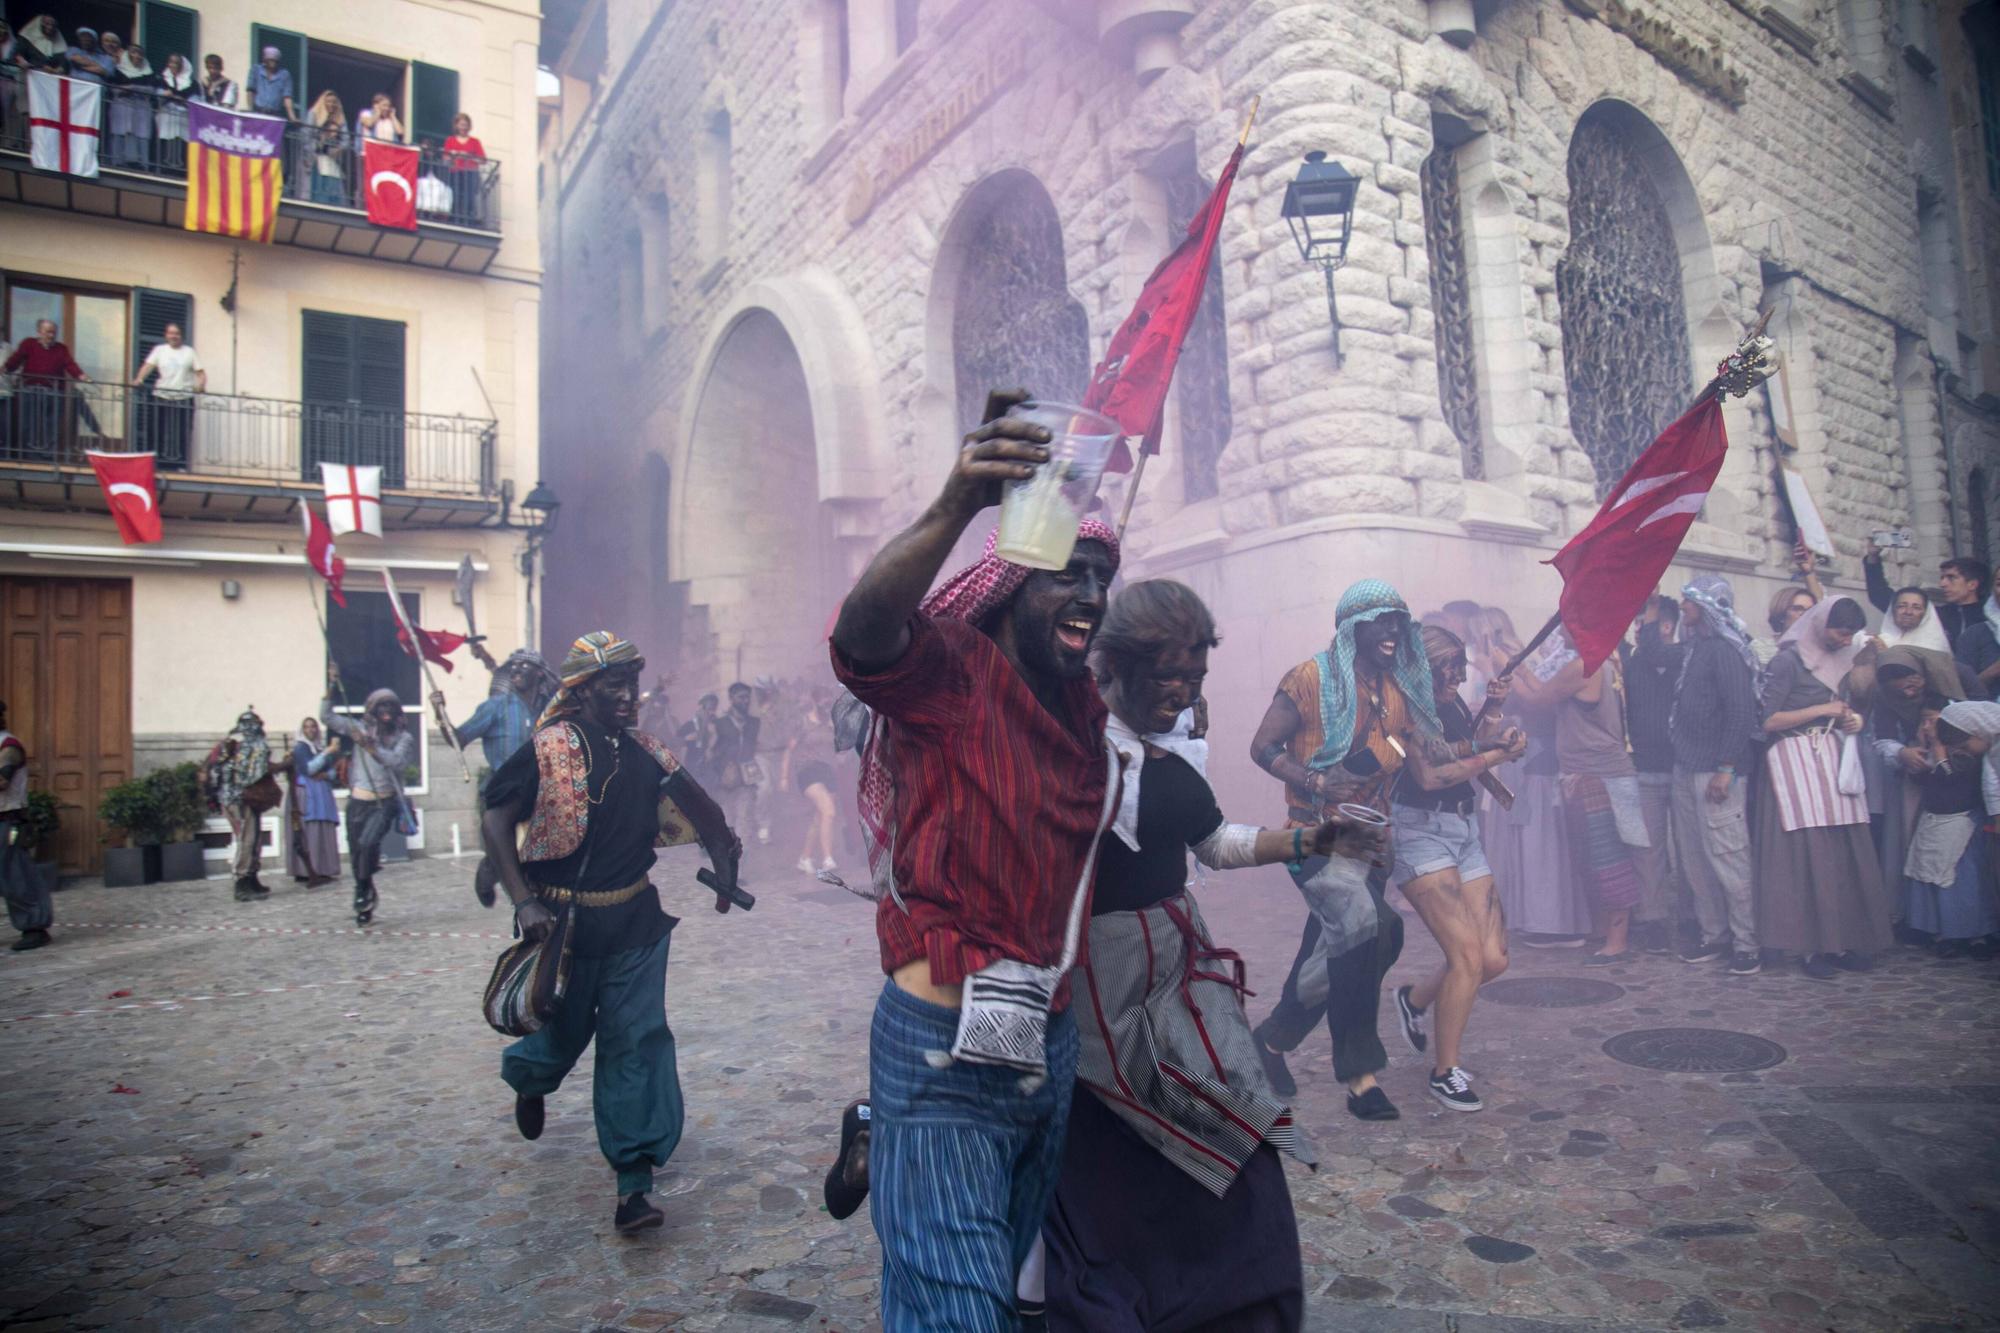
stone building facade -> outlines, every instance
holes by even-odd
[[[1807,479],[1841,551],[1830,581],[1853,589],[1871,529],[1911,528],[1892,577],[1934,577],[1938,558],[1985,542],[2000,448],[1983,392],[1994,356],[1993,208],[1975,29],[1987,6],[1866,0],[1392,0],[1364,6],[1273,0],[591,0],[548,6],[544,51],[563,88],[544,104],[545,471],[576,517],[550,544],[550,633],[614,622],[679,653],[687,692],[739,675],[807,670],[838,598],[872,550],[928,500],[991,384],[1075,397],[1153,265],[1172,247],[1261,97],[1210,285],[1131,524],[1127,573],[1186,578],[1218,609],[1225,639],[1210,686],[1219,734],[1246,737],[1281,671],[1325,643],[1340,590],[1358,576],[1391,577],[1420,610],[1460,597],[1506,608],[1525,633],[1552,610],[1559,580],[1542,563],[1593,514],[1599,495],[1766,310],[1788,366],[1783,382],[1728,407],[1731,458],[1685,548],[1681,571],[1721,570],[1754,608],[1787,572],[1792,535],[1774,480],[1780,456]],[[1361,177],[1347,262],[1336,274],[1338,345],[1320,272],[1302,261],[1280,206],[1307,151],[1320,150]]]

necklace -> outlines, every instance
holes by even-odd
[[[586,752],[586,800],[589,805],[601,805],[608,793],[609,787],[618,774],[622,761],[622,750],[618,737],[613,737],[613,748],[614,762],[611,772],[605,779],[596,796],[592,797],[589,792],[589,771],[596,768],[594,757],[587,734],[582,728],[577,727],[577,734],[582,741]]]

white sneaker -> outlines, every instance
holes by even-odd
[[[818,869],[820,873],[836,873],[838,868],[833,858],[827,857],[819,864]]]
[[[757,840],[760,845],[768,845],[770,841],[770,831],[767,829],[759,829],[757,835]]]
[[[802,873],[809,875],[814,874],[814,865],[809,857],[801,857],[797,863],[797,869]]]

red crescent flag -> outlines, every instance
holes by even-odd
[[[337,556],[333,536],[326,525],[308,504],[301,502],[300,509],[306,536],[306,554],[309,565],[325,579],[329,594],[337,605],[346,608],[342,585],[346,563]]]
[[[154,479],[155,454],[151,453],[109,453],[86,451],[124,543],[129,545],[159,542],[163,534]]]
[[[417,147],[372,140],[365,141],[363,170],[367,215],[370,222],[380,226],[412,230],[417,229],[417,209],[416,194],[420,159]]]
[[[1719,393],[1705,399],[1672,424],[1636,460],[1604,502],[1595,518],[1550,560],[1566,583],[1559,604],[1561,619],[1588,672],[1594,672],[1610,656],[1672,562],[1719,473],[1728,448]]]
[[[1223,169],[1207,202],[1191,221],[1185,239],[1151,273],[1130,314],[1111,339],[1103,362],[1096,368],[1083,404],[1116,420],[1123,435],[1142,435],[1144,452],[1158,453],[1164,402],[1181,349],[1201,304],[1227,200],[1245,149],[1239,144]],[[1117,472],[1130,471],[1133,462],[1123,439],[1119,440],[1106,470]]]
[[[422,645],[424,658],[437,664],[449,673],[455,668],[447,656],[466,642],[465,636],[446,631],[432,631],[412,626]],[[399,625],[397,632],[398,643],[407,655],[417,656],[411,645],[410,631]]]

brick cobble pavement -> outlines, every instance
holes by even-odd
[[[476,994],[507,924],[471,901],[471,861],[431,860],[386,870],[378,927],[354,930],[343,888],[235,905],[224,882],[59,894],[55,948],[0,958],[0,1323],[25,1328],[504,1328],[873,1329],[879,1257],[865,1215],[835,1224],[817,1199],[841,1105],[861,1091],[877,966],[869,909],[841,891],[774,869],[755,876],[756,912],[718,917],[691,883],[692,854],[675,853],[656,875],[678,928],[667,990],[688,1105],[687,1136],[658,1183],[665,1230],[632,1242],[611,1234],[612,1186],[588,1116],[588,1062],[551,1102],[548,1133],[533,1146],[518,1140]],[[1423,1096],[1421,1064],[1398,1045],[1384,1082],[1406,1118],[1366,1127],[1345,1117],[1322,1035],[1299,1051],[1300,1115],[1322,1151],[1318,1174],[1292,1171],[1314,1327],[1502,1333],[1721,1327],[1766,1332],[1994,1328],[2000,1163],[1988,1127],[2000,1084],[1990,1020],[2000,974],[1990,964],[1932,962],[1904,952],[1872,974],[1820,985],[1781,971],[1743,980],[1654,958],[1592,973],[1626,992],[1596,1007],[1545,1010],[1482,1001],[1464,1054],[1490,1109],[1479,1116],[1444,1112]],[[1202,891],[1216,933],[1247,956],[1258,1016],[1273,1002],[1304,911],[1287,883],[1262,872]],[[1668,1026],[1724,1027],[1781,1042],[1789,1058],[1757,1074],[1660,1074],[1615,1062],[1599,1048],[1617,1032]],[[1580,954],[1516,950],[1515,976],[1577,976]],[[1416,921],[1394,985],[1436,962]]]

